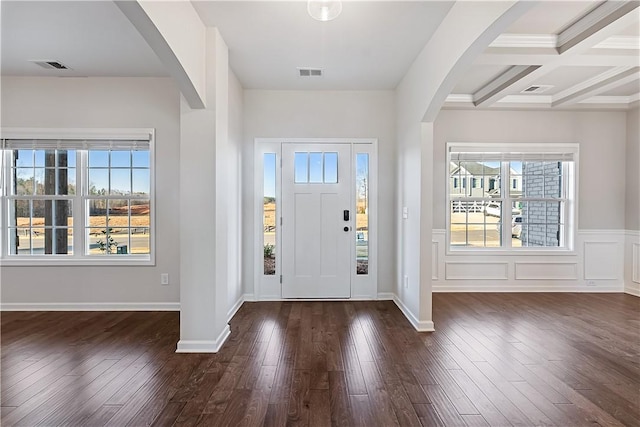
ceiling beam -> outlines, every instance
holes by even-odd
[[[636,1],[606,1],[584,16],[559,34],[557,39],[558,44],[557,49],[560,54],[578,46],[619,19],[632,12],[640,6],[640,2]]]
[[[161,61],[192,109],[203,109],[206,104],[206,94],[204,81],[205,27],[200,20],[191,3],[187,1],[173,2],[163,2],[118,0],[114,2],[145,40]],[[179,10],[185,13],[174,13]]]
[[[501,92],[534,71],[540,67],[535,65],[529,66],[519,65],[512,67],[480,89],[473,95],[475,105],[478,106],[496,94]]]
[[[598,75],[593,78],[565,90],[553,96],[552,108],[560,105],[576,103],[632,82],[640,78],[639,72],[640,67],[617,67]]]

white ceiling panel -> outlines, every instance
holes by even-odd
[[[625,36],[631,36],[640,37],[640,23],[635,23],[637,24],[632,25],[619,33],[618,35]],[[640,10],[638,10],[638,13],[640,13]]]
[[[598,95],[609,96],[629,96],[637,94],[640,92],[640,80],[636,80],[611,90],[604,92]],[[637,77],[640,79],[640,76]]]
[[[473,94],[478,90],[505,72],[511,66],[489,65],[473,65],[464,75],[454,88],[452,93],[457,94]]]
[[[532,7],[532,9],[510,26],[506,33],[527,34],[557,34],[578,19],[603,2],[597,1],[554,1],[543,1]]]
[[[0,2],[1,12],[1,75],[41,76],[167,76],[162,64],[147,43],[112,1],[4,1]],[[30,60],[56,60],[71,68],[71,70],[48,70],[30,62]]]
[[[328,22],[319,22],[308,16],[306,1],[261,2],[198,1],[193,4],[205,25],[218,27],[229,48],[230,65],[246,89],[391,89],[395,88],[454,2],[405,1],[381,1],[343,2],[342,14],[335,20]],[[305,79],[298,77],[297,67],[323,68],[323,77]]]

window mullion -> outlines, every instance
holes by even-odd
[[[502,176],[501,183],[502,213],[501,229],[502,237],[502,246],[508,249],[512,248],[511,217],[511,206],[512,204],[510,182],[511,182],[510,167],[510,161],[503,161],[501,164],[501,172]]]
[[[75,206],[73,210],[74,255],[73,258],[83,258],[86,249],[85,222],[85,206],[84,197],[87,190],[86,167],[88,154],[87,150],[76,150],[76,188],[74,202]]]

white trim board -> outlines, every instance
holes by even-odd
[[[488,285],[485,286],[476,284],[471,285],[459,284],[450,284],[452,285],[433,286],[432,293],[535,293],[623,293],[624,291],[621,285],[607,285],[595,287],[589,287],[542,285],[544,284],[523,286],[519,284],[498,286]]]
[[[627,294],[638,297],[640,297],[640,289],[636,289],[626,288],[625,289],[624,293]]]
[[[180,311],[180,302],[166,303],[86,303],[0,303],[0,311]]]
[[[176,353],[217,353],[228,338],[232,332],[227,324],[216,340],[211,341],[207,340],[180,340],[177,344]]]
[[[433,321],[419,321],[400,299],[397,295],[394,295],[393,301],[404,315],[413,327],[419,332],[431,332],[435,331]]]
[[[227,314],[227,322],[230,322],[231,320],[237,312],[242,306],[246,300],[246,299],[245,295],[241,295],[238,299],[228,311]]]

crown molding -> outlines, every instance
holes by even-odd
[[[522,34],[506,33],[498,36],[488,47],[503,48],[548,48],[555,49],[557,46],[557,36],[552,34]]]
[[[535,48],[554,49],[558,47],[559,36],[551,34],[515,34],[505,33],[497,37],[489,46],[491,48]],[[634,36],[612,36],[597,44],[592,48],[599,49],[626,50],[640,50],[640,37]]]
[[[495,103],[499,104],[503,104],[507,103],[516,104],[540,104],[551,105],[552,99],[552,95],[507,95]]]
[[[584,100],[578,102],[578,104],[618,104],[627,105],[635,101],[631,98],[637,98],[638,96],[637,94],[632,96],[594,96]]]
[[[599,43],[594,46],[595,49],[615,49],[636,50],[640,50],[640,37],[632,36],[613,36]]]
[[[450,103],[473,103],[473,95],[471,94],[449,94],[446,99],[445,102]]]

